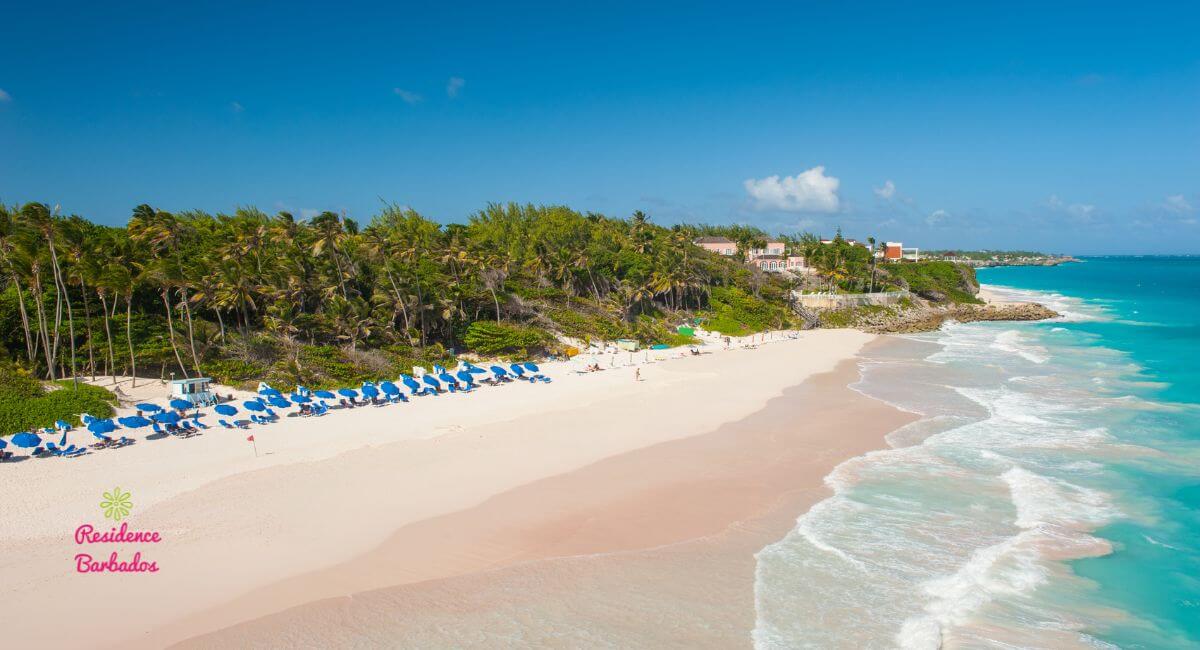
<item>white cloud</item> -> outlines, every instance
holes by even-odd
[[[747,179],[744,183],[745,190],[754,201],[754,208],[760,210],[773,210],[793,212],[836,212],[839,208],[840,202],[837,192],[840,182],[837,178],[825,175],[825,166],[817,166],[794,176],[780,177],[775,175],[760,179]]]
[[[890,200],[896,195],[896,188],[894,182],[891,180],[886,180],[882,187],[873,188],[874,194],[878,197],[885,200]]]
[[[449,78],[446,85],[446,95],[451,98],[456,98],[460,93],[465,84],[465,79],[455,76]]]
[[[414,105],[423,101],[423,96],[417,93],[399,88],[393,88],[393,93],[401,98],[406,103],[410,105]]]
[[[1179,214],[1187,214],[1193,212],[1195,208],[1182,194],[1167,196],[1162,206],[1169,211]]]
[[[12,99],[11,95],[2,89],[0,89],[0,103],[7,102],[11,101]]]
[[[1065,213],[1076,220],[1082,222],[1090,222],[1096,214],[1096,206],[1091,204],[1073,203],[1068,204],[1056,195],[1052,195],[1046,200],[1046,205],[1054,211]]]
[[[231,111],[235,113],[240,113],[244,112],[245,108],[237,101],[232,101],[229,106]]]
[[[943,209],[938,209],[928,215],[925,220],[926,224],[931,226],[935,226],[941,224],[953,216],[947,211]]]

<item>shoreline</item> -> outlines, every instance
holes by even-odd
[[[329,596],[185,640],[175,648],[257,646],[296,632],[329,645],[362,644],[381,636],[404,645],[486,645],[501,638],[484,634],[475,642],[444,626],[443,618],[533,618],[520,627],[522,639],[560,639],[563,630],[584,619],[621,643],[655,641],[658,616],[624,610],[618,604],[635,585],[640,599],[661,601],[680,617],[697,608],[710,614],[688,626],[677,626],[657,642],[679,642],[690,627],[694,642],[750,645],[754,619],[754,553],[784,536],[807,509],[831,494],[823,479],[841,462],[886,445],[885,435],[917,417],[856,392],[848,386],[859,378],[856,359],[847,359],[831,370],[788,388],[757,412],[708,432],[617,455],[568,473],[519,486],[470,509],[419,522],[395,532],[383,545],[345,563],[258,590],[201,617],[209,623],[257,602],[285,602],[290,594],[326,592]],[[357,626],[397,607],[403,609],[404,629],[359,630]],[[718,599],[681,593],[680,585],[695,582],[699,592],[714,591],[713,574],[721,576]],[[554,612],[553,602],[561,597],[575,600],[569,616]],[[509,596],[519,588],[521,605],[480,595],[501,592]],[[796,416],[808,412],[813,431],[797,431]],[[465,625],[476,634],[489,625]],[[701,556],[708,566],[697,570]]]
[[[194,439],[152,441],[114,452],[101,463],[21,463],[8,468],[13,487],[4,505],[6,555],[0,567],[11,580],[9,594],[29,610],[28,620],[6,623],[14,642],[97,646],[129,644],[153,648],[209,631],[201,628],[174,635],[146,635],[260,588],[344,562],[370,551],[405,526],[474,507],[501,493],[544,478],[563,475],[611,457],[674,440],[693,438],[756,412],[780,392],[853,357],[873,336],[853,331],[804,332],[799,339],[768,342],[769,352],[742,349],[642,366],[643,382],[634,383],[632,369],[558,378],[553,384],[493,390],[470,396],[446,396],[383,409],[362,409],[253,429],[263,456],[256,460],[239,432],[212,432]],[[73,572],[70,531],[82,522],[104,522],[96,506],[101,492],[116,484],[133,491],[132,528],[162,531],[164,542],[142,552],[163,568],[154,575],[78,576]],[[85,608],[66,618],[53,613],[65,602],[118,602],[139,616],[113,623],[102,609]],[[243,611],[214,629],[276,611],[269,606],[263,611]],[[189,453],[168,453],[156,445],[185,445]]]

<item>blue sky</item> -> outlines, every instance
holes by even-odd
[[[25,3],[5,8],[0,49],[0,202],[46,201],[104,223],[123,224],[139,202],[171,210],[230,211],[241,204],[305,214],[335,208],[366,221],[383,199],[408,205],[440,221],[460,221],[489,201],[554,203],[621,216],[641,208],[659,222],[744,222],[777,232],[843,230],[928,247],[1027,247],[1085,253],[1200,251],[1200,9],[1196,3],[1029,3],[863,4],[601,3],[453,3],[453,8],[358,3],[121,3]]]

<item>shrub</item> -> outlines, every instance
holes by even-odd
[[[101,418],[112,417],[117,398],[106,389],[81,383],[77,388],[71,380],[57,382],[56,390],[50,390],[41,382],[29,376],[12,363],[0,364],[0,435],[8,435],[22,431],[53,425],[55,421],[61,419],[79,426],[79,414],[86,412]]]
[[[729,336],[742,336],[753,332],[766,330],[789,324],[792,320],[784,307],[771,304],[764,300],[753,296],[736,287],[717,287],[712,290],[710,298],[711,314],[704,324],[705,329]]]
[[[482,355],[515,354],[519,356],[527,356],[529,351],[546,347],[554,339],[548,333],[533,327],[489,321],[475,321],[469,325],[464,337],[464,343],[469,349]]]

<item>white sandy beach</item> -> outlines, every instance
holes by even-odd
[[[336,411],[323,418],[295,418],[241,432],[212,428],[197,438],[151,440],[74,459],[37,459],[1,466],[0,534],[5,601],[21,605],[0,610],[0,622],[12,647],[160,647],[312,602],[385,587],[468,575],[510,564],[516,558],[642,548],[711,534],[710,522],[690,521],[656,534],[643,515],[638,534],[588,534],[584,524],[550,527],[526,501],[515,501],[502,523],[468,512],[502,495],[640,450],[708,433],[754,414],[786,390],[851,358],[874,337],[852,330],[818,330],[759,346],[641,365],[642,382],[635,382],[632,367],[579,375],[565,365],[546,365],[553,384],[514,383],[477,392],[416,399],[407,404]],[[161,532],[159,544],[99,545],[86,551],[100,557],[116,550],[124,560],[138,550],[161,569],[154,574],[77,574],[73,533],[81,523],[108,529],[99,506],[102,493],[117,486],[132,493],[131,529]],[[805,484],[820,490],[820,477],[842,459],[882,445],[881,435],[905,420],[886,406],[869,412],[870,435],[855,439],[855,425],[837,432],[838,412],[817,413],[813,436],[826,436],[830,450],[810,449],[819,458]],[[603,518],[604,482],[637,484],[657,466],[689,466],[678,455],[640,462],[637,476],[615,469],[557,504],[538,497],[550,511],[590,508]],[[455,516],[451,524],[428,527],[418,542],[395,538],[397,531]],[[388,564],[385,553],[397,543],[408,550],[407,562]],[[525,542],[548,533],[556,542],[532,554]],[[754,503],[779,500],[760,485]],[[472,547],[471,540],[494,540],[490,547]],[[253,432],[260,456],[244,438]],[[728,495],[730,513],[741,502]]]

